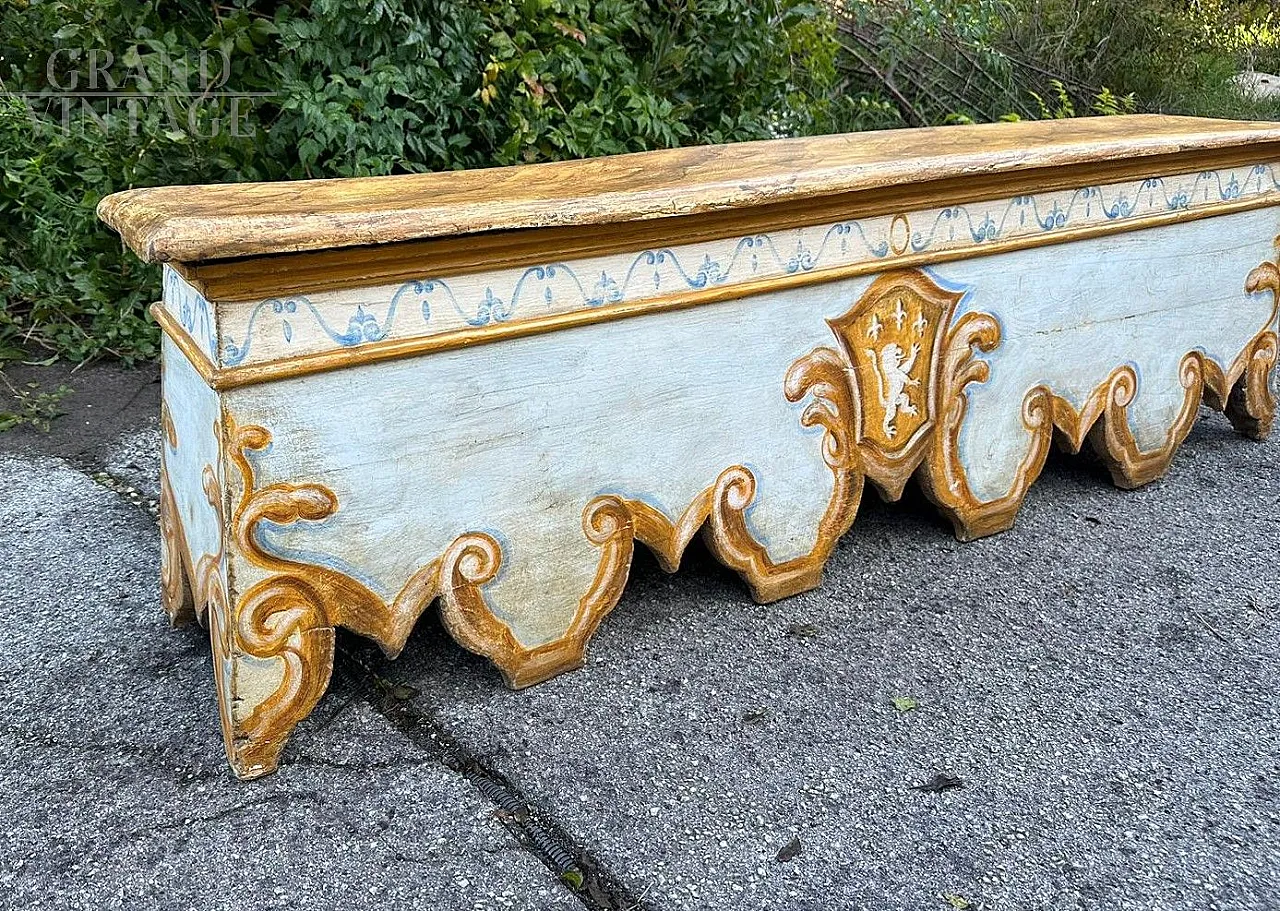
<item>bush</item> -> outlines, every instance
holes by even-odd
[[[1280,66],[1280,16],[1271,3],[1248,0],[845,0],[839,2],[843,63],[849,84],[892,100],[898,120],[907,125],[1142,111],[1267,120],[1280,116],[1280,104],[1247,100],[1229,82],[1235,73],[1255,66],[1263,71]]]
[[[135,186],[375,174],[512,164],[695,144],[895,126],[1147,110],[1260,118],[1280,116],[1278,105],[1243,100],[1227,79],[1243,67],[1280,69],[1280,18],[1268,2],[1249,0],[385,0],[364,4],[325,0],[60,0],[0,0],[0,93],[0,170],[0,361],[34,344],[76,361],[108,353],[128,362],[154,356],[158,337],[143,308],[159,294],[157,269],[139,264],[92,214],[96,201],[110,192]],[[84,91],[96,48],[112,52],[115,88],[153,95],[131,106],[117,99],[75,100],[65,124],[58,95],[77,70]],[[238,117],[227,98],[192,99],[201,87],[198,53],[209,56],[223,92],[259,93],[250,118]]]
[[[131,186],[374,174],[498,165],[826,131],[858,122],[857,102],[834,94],[836,44],[833,21],[822,7],[798,0],[420,0],[204,3],[73,0],[29,3],[0,0],[0,79],[8,93],[55,93],[46,64],[56,52],[56,82],[66,86],[74,54],[82,91],[88,81],[92,48],[112,51],[117,88],[163,94],[200,89],[199,77],[168,65],[206,51],[218,73],[224,56],[230,62],[225,91],[272,93],[254,105],[252,134],[241,121],[233,134],[226,104],[172,97],[138,102],[134,116],[117,100],[85,101],[65,131],[56,97],[32,100],[33,115],[11,97],[0,111],[0,353],[31,342],[78,361],[108,352],[126,361],[154,356],[157,337],[142,308],[158,295],[158,271],[137,263],[92,215],[98,198]]]

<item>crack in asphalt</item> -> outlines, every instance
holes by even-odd
[[[367,704],[390,722],[396,731],[457,774],[467,779],[494,808],[493,815],[526,851],[539,860],[591,911],[646,911],[650,906],[634,894],[604,865],[543,810],[532,803],[503,774],[491,768],[464,747],[431,716],[401,694],[408,688],[389,680],[354,654],[339,648],[335,665],[360,689]]]
[[[432,764],[432,760],[428,758],[416,759],[398,759],[378,761],[345,761],[306,756],[292,755],[287,762],[290,766],[321,768],[341,772],[368,772],[404,770],[418,768]]]
[[[154,520],[159,521],[159,501],[144,494],[126,480],[104,469],[94,471],[86,470],[85,465],[78,465],[72,462],[74,468],[87,476],[98,485],[113,492],[150,516]]]
[[[235,815],[267,805],[280,802],[301,803],[321,803],[321,796],[311,791],[281,791],[272,793],[205,815],[187,817],[170,822],[159,822],[145,828],[135,830],[128,835],[129,840],[136,840],[148,837],[160,832],[172,831],[193,826],[210,824]]]

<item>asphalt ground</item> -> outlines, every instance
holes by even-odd
[[[0,908],[353,908],[942,909],[1280,909],[1280,443],[1240,439],[1220,416],[1206,413],[1163,481],[1134,492],[1117,491],[1088,458],[1053,457],[1012,532],[962,546],[918,495],[896,505],[868,499],[818,590],[765,607],[752,604],[741,582],[695,547],[674,577],[640,553],[623,601],[600,628],[583,669],[518,693],[504,689],[494,668],[456,646],[426,617],[397,662],[344,635],[331,692],[293,736],[277,774],[239,783],[225,767],[204,632],[169,629],[158,604],[156,373],[98,366],[65,377],[74,390],[47,434],[24,427],[0,435],[0,684],[8,707],[0,736]],[[55,368],[18,368],[10,378],[53,388],[65,378]]]

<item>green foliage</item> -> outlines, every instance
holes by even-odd
[[[1251,0],[842,0],[839,30],[849,84],[891,100],[901,123],[911,125],[1152,111],[1265,120],[1280,117],[1280,103],[1246,99],[1230,82],[1232,75],[1254,66],[1263,70],[1280,68],[1280,15],[1271,4]]]
[[[8,401],[0,405],[0,433],[25,424],[46,434],[49,430],[51,421],[63,413],[60,406],[61,400],[73,392],[65,383],[50,392],[41,391],[39,384],[32,382],[20,387],[16,386],[0,373],[0,384],[5,387]]]
[[[157,336],[143,308],[159,295],[158,270],[141,265],[94,216],[94,204],[107,193],[136,186],[359,175],[491,166],[780,136],[915,125],[1060,117],[1148,110],[1256,118],[1280,117],[1280,104],[1244,99],[1229,78],[1243,68],[1280,70],[1280,15],[1264,0],[382,0],[361,4],[329,0],[0,0],[0,362],[35,344],[77,361],[109,353],[126,361],[154,357]],[[58,93],[92,89],[147,94],[138,100],[61,98]],[[198,68],[202,52],[214,75],[227,77],[210,87]],[[254,93],[250,102],[224,95]]]
[[[1052,96],[1047,100],[1035,91],[1027,91],[1031,98],[1036,102],[1039,112],[1039,119],[1069,119],[1077,116],[1075,103],[1064,82],[1056,78],[1049,81]],[[1094,97],[1090,113],[1103,116],[1131,113],[1136,104],[1134,95],[1117,96],[1109,88],[1103,87]]]
[[[45,94],[27,104],[0,97],[0,354],[34,342],[78,361],[108,352],[127,361],[154,356],[157,336],[143,314],[146,303],[158,296],[158,271],[141,266],[94,217],[93,206],[106,193],[135,186],[358,175],[490,166],[835,130],[855,124],[876,101],[837,95],[835,24],[822,5],[796,0],[383,0],[362,5],[332,0],[232,0],[215,4],[150,0],[0,0],[0,91]],[[111,89],[156,95],[127,105],[118,99],[69,100],[69,118],[56,95],[78,70],[78,92],[88,89],[93,48],[111,51]],[[204,51],[216,76],[229,60],[225,92],[269,94],[234,108],[230,98],[201,98],[197,55]],[[189,60],[190,73],[168,63]]]
[[[1221,113],[1222,97],[1207,104],[1203,102],[1246,62],[1235,53],[1239,42],[1228,35],[1251,16],[1250,4],[1227,0],[1019,0],[1023,12],[1009,29],[1009,44],[1029,49],[1044,68],[1060,74],[1076,91],[1099,91],[1102,86],[1133,95],[1143,110],[1176,110],[1187,113]]]

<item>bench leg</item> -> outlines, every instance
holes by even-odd
[[[262,723],[272,707],[267,706],[249,721],[238,716],[238,707],[247,703],[236,664],[244,653],[243,644],[235,632],[230,599],[227,592],[227,541],[224,529],[222,488],[213,465],[203,467],[201,481],[207,506],[212,509],[217,523],[217,551],[192,556],[171,480],[166,453],[178,446],[165,408],[161,411],[167,449],[162,450],[160,510],[161,550],[161,582],[163,606],[173,626],[185,626],[195,619],[208,629],[221,725],[227,754],[234,771],[241,778],[257,777],[274,769],[284,739],[271,737]],[[321,685],[316,696],[325,688]]]
[[[161,533],[161,588],[162,606],[173,627],[188,626],[196,617],[195,603],[192,595],[185,540],[171,490],[162,463],[161,472],[161,496],[159,506],[159,522]]]
[[[329,685],[334,659],[337,626],[377,642],[388,657],[398,656],[421,613],[438,598],[446,624],[460,641],[519,645],[484,604],[480,588],[496,576],[502,560],[498,543],[485,533],[462,534],[441,554],[414,573],[390,603],[338,568],[294,560],[265,549],[257,531],[264,521],[280,526],[302,521],[323,521],[340,508],[335,494],[323,485],[278,483],[259,487],[250,453],[268,448],[272,435],[260,425],[238,426],[229,419],[227,433],[231,520],[225,540],[233,585],[228,610],[210,610],[210,631],[213,638],[229,759],[238,776],[250,779],[273,771],[293,727],[310,713]],[[604,590],[586,599],[612,605],[620,593],[630,555],[616,552],[599,570]],[[589,535],[603,543],[615,539],[619,517],[605,505],[584,519]],[[526,676],[508,680],[518,686],[550,676],[539,671],[547,659],[558,663],[563,656],[537,654],[521,662]],[[583,644],[599,618],[588,608],[580,632]]]
[[[1176,451],[1189,433],[1197,419],[1205,385],[1207,359],[1196,352],[1184,356],[1178,375],[1185,392],[1181,408],[1167,429],[1163,443],[1155,448],[1144,450],[1137,444],[1125,410],[1136,394],[1138,383],[1136,373],[1128,366],[1118,368],[1094,395],[1102,401],[1101,416],[1094,419],[1087,433],[1087,441],[1092,449],[1107,467],[1115,485],[1123,489],[1134,489],[1159,479],[1167,473]]]
[[[287,580],[277,580],[254,588],[239,599],[233,618],[225,616],[222,609],[211,609],[209,624],[228,759],[236,775],[245,780],[273,772],[293,727],[310,713],[327,688],[333,668],[335,632],[306,587]]]
[[[337,625],[346,625],[377,640],[388,652],[399,652],[417,612],[395,628],[382,601],[365,587],[334,570],[281,558],[264,550],[257,529],[263,520],[282,525],[304,520],[321,520],[337,510],[336,498],[321,485],[274,484],[259,488],[248,452],[267,448],[271,439],[268,431],[256,426],[238,427],[228,416],[225,434],[230,519],[223,541],[231,586],[222,604],[209,604],[209,623],[228,757],[237,776],[251,779],[273,771],[293,727],[310,713],[327,688],[333,667]]]
[[[1260,440],[1271,432],[1277,408],[1277,402],[1272,387],[1272,374],[1280,354],[1280,336],[1277,332],[1275,315],[1267,330],[1259,334],[1241,356],[1242,360],[1232,367],[1237,376],[1227,392],[1230,376],[1223,376],[1220,381],[1208,383],[1210,403],[1224,411],[1236,430],[1243,435]],[[1280,313],[1280,264],[1266,261],[1254,269],[1247,280],[1246,289],[1249,293],[1270,292],[1275,299],[1277,313]]]
[[[1258,440],[1264,439],[1271,431],[1276,413],[1276,400],[1271,388],[1270,376],[1277,359],[1277,338],[1274,333],[1259,340],[1250,351],[1248,367],[1244,376],[1233,386],[1225,404],[1220,406],[1236,430],[1243,435]]]

